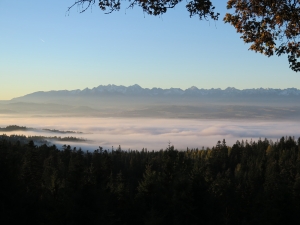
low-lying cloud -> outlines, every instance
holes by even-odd
[[[260,138],[267,138],[275,141],[283,136],[295,136],[297,139],[300,135],[300,122],[287,121],[267,122],[258,121],[224,120],[171,119],[133,118],[98,118],[66,117],[54,118],[48,117],[26,118],[3,116],[0,119],[0,127],[5,127],[9,125],[16,125],[30,127],[40,129],[39,131],[31,131],[25,132],[21,131],[15,132],[5,132],[8,134],[41,135],[46,136],[59,136],[63,137],[72,136],[84,138],[89,140],[89,142],[83,143],[65,143],[78,147],[90,150],[97,149],[99,145],[106,149],[117,148],[120,144],[123,150],[129,149],[140,150],[144,148],[151,150],[165,149],[168,145],[168,141],[178,149],[210,147],[214,146],[218,140],[225,139],[228,145],[232,145],[238,140],[252,140],[256,141]],[[82,133],[63,134],[44,131],[41,129],[55,129],[64,131],[68,130],[77,131]]]

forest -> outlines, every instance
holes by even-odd
[[[0,127],[0,131],[6,132],[13,131],[20,131],[18,130],[23,131],[30,130],[33,128],[27,128],[26,126],[11,125],[4,127],[2,127],[4,128]]]
[[[205,149],[187,149],[183,151],[178,151],[171,145],[159,151],[137,150],[122,150],[121,145],[116,149],[106,150],[101,147],[93,151],[85,151],[64,145],[63,149],[59,150],[55,145],[36,145],[34,141],[25,137],[20,141],[16,136],[1,135],[0,141],[0,215],[2,224],[89,224],[192,224],[295,224],[300,220],[300,138],[288,137],[283,137],[276,142],[265,139],[256,141],[238,141],[230,147],[226,145],[226,140],[218,141],[214,147]]]

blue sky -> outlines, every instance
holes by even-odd
[[[248,50],[249,45],[243,43],[239,36],[229,24],[224,24],[222,19],[226,11],[226,1],[214,0],[217,9],[221,14],[219,22],[201,20],[197,18],[190,18],[183,2],[160,17],[144,15],[140,8],[126,9],[127,2],[123,2],[121,11],[106,15],[96,5],[81,15],[75,6],[68,15],[67,8],[75,1],[71,0],[33,1],[24,1],[0,0],[0,100],[5,100],[37,91],[82,89],[87,87],[91,88],[100,85],[112,84],[129,86],[136,83],[144,87],[159,87],[163,88],[178,87],[184,89],[194,86],[201,88],[218,88],[235,87],[239,89],[254,88],[286,88],[291,87],[300,88],[300,73],[296,73],[290,70],[286,56],[280,57],[275,56],[270,58]]]

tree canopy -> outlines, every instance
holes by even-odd
[[[267,139],[255,141],[238,141],[232,146],[227,146],[225,140],[217,142],[216,146],[206,150],[188,149],[179,151],[170,145],[164,150],[157,151],[141,150],[122,150],[121,145],[115,150],[106,150],[101,147],[91,152],[64,145],[60,151],[55,145],[38,144],[30,138],[18,135],[0,135],[0,217],[3,224],[35,224],[52,225],[56,224],[75,225],[79,224],[124,225],[132,224],[149,225],[180,224],[223,225],[265,225],[298,224],[300,219],[300,138],[283,137],[275,143]]]
[[[235,27],[236,31],[240,34],[245,43],[250,43],[250,50],[263,54],[269,57],[275,54],[280,56],[286,53],[291,69],[296,72],[300,71],[300,63],[298,60],[300,56],[300,43],[299,39],[300,33],[300,0],[227,0],[227,9],[231,9],[230,13],[227,13],[223,19],[225,23],[228,23]],[[173,8],[183,0],[128,0],[127,8],[141,7],[144,13],[157,16],[166,13],[168,9]],[[216,10],[211,0],[187,0],[186,8],[190,15],[190,17],[194,16],[198,16],[200,20],[205,19],[218,20],[220,15]],[[121,0],[98,0],[98,6],[107,14],[121,10]],[[74,6],[78,6],[82,7],[80,12],[84,12],[90,7],[96,3],[96,0],[77,0],[67,10],[71,10]]]

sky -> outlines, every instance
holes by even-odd
[[[213,0],[217,11],[221,13],[219,21],[200,21],[197,17],[190,18],[183,2],[160,17],[145,15],[140,8],[126,9],[127,2],[122,1],[123,6],[120,11],[106,15],[96,5],[82,14],[76,6],[68,14],[67,7],[73,4],[74,0],[31,1],[11,0],[0,0],[0,100],[6,100],[37,91],[64,90],[82,89],[111,84],[127,86],[137,84],[145,88],[159,87],[164,88],[180,88],[184,89],[194,86],[201,88],[221,88],[234,87],[239,89],[256,88],[300,88],[300,74],[289,69],[288,61],[286,56],[279,57],[275,56],[270,58],[248,50],[249,45],[244,43],[231,25],[225,24],[222,20],[226,12],[226,1]]]

